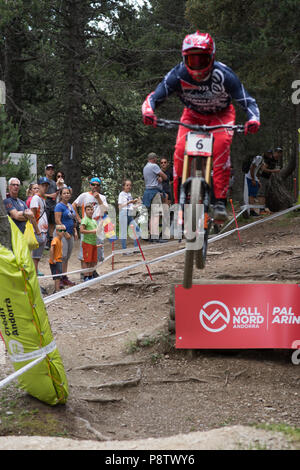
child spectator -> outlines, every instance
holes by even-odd
[[[92,218],[94,210],[94,205],[91,203],[87,203],[85,206],[85,215],[81,221],[80,227],[80,231],[83,236],[82,242],[83,258],[83,268],[91,268],[91,271],[84,274],[84,281],[88,280],[93,279],[93,274],[94,268],[97,263],[97,224],[96,220]]]
[[[65,225],[56,225],[56,236],[52,239],[50,247],[50,255],[49,259],[50,269],[53,276],[62,274],[62,239],[65,233],[67,237],[67,233]],[[61,276],[57,276],[53,278],[55,284],[55,288],[54,293],[58,292],[60,289],[60,284]]]

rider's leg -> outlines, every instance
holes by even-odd
[[[230,178],[230,149],[234,132],[220,129],[214,132],[213,161],[213,179],[214,193],[216,201],[214,218],[226,219],[227,215],[226,210],[226,198],[229,186]],[[228,109],[219,113],[210,119],[209,125],[226,124],[235,124],[235,111],[232,105]]]
[[[183,168],[184,152],[185,149],[186,135],[190,130],[182,126],[179,126],[175,147],[175,150],[173,158],[173,181],[174,203],[178,204],[179,200],[179,196],[180,184]],[[182,122],[188,122],[186,114],[184,109],[181,119]]]

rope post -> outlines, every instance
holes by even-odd
[[[233,204],[232,199],[230,199],[230,203],[232,208],[233,214],[235,221],[236,226],[238,235],[240,242],[241,244],[241,239],[238,225],[236,217],[234,208]]]
[[[142,249],[138,238],[133,224],[130,225],[130,226],[132,229],[136,240],[140,251],[143,259],[145,262],[146,260]],[[151,281],[153,281],[153,279],[148,265],[146,262],[146,267]]]

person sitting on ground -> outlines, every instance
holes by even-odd
[[[90,268],[90,271],[84,273],[84,281],[88,280],[93,279],[93,274],[94,268],[97,263],[97,224],[96,220],[91,217],[93,217],[94,207],[92,203],[87,203],[85,206],[85,216],[82,218],[80,226],[80,231],[83,236],[82,241],[83,265],[84,269]]]
[[[64,237],[68,237],[69,235],[67,232],[65,225],[56,225],[55,229],[55,233],[53,238],[51,242],[50,251],[49,262],[51,273],[53,277],[55,287],[54,294],[60,290],[60,285],[62,270],[62,264],[63,248],[62,241]]]

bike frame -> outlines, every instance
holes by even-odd
[[[190,198],[190,204],[191,210],[187,218],[188,222],[185,231],[186,245],[184,275],[183,287],[190,288],[192,284],[193,265],[194,261],[199,269],[203,269],[205,264],[208,236],[212,220],[209,214],[211,186],[211,172],[213,165],[213,131],[219,129],[226,129],[231,131],[244,132],[244,125],[226,125],[222,124],[213,126],[188,124],[180,121],[173,121],[161,119],[157,119],[157,127],[174,128],[180,125],[191,130],[187,134],[183,165],[182,178],[180,192],[180,204],[183,210],[187,199]],[[202,207],[201,211],[196,212],[200,204]]]

